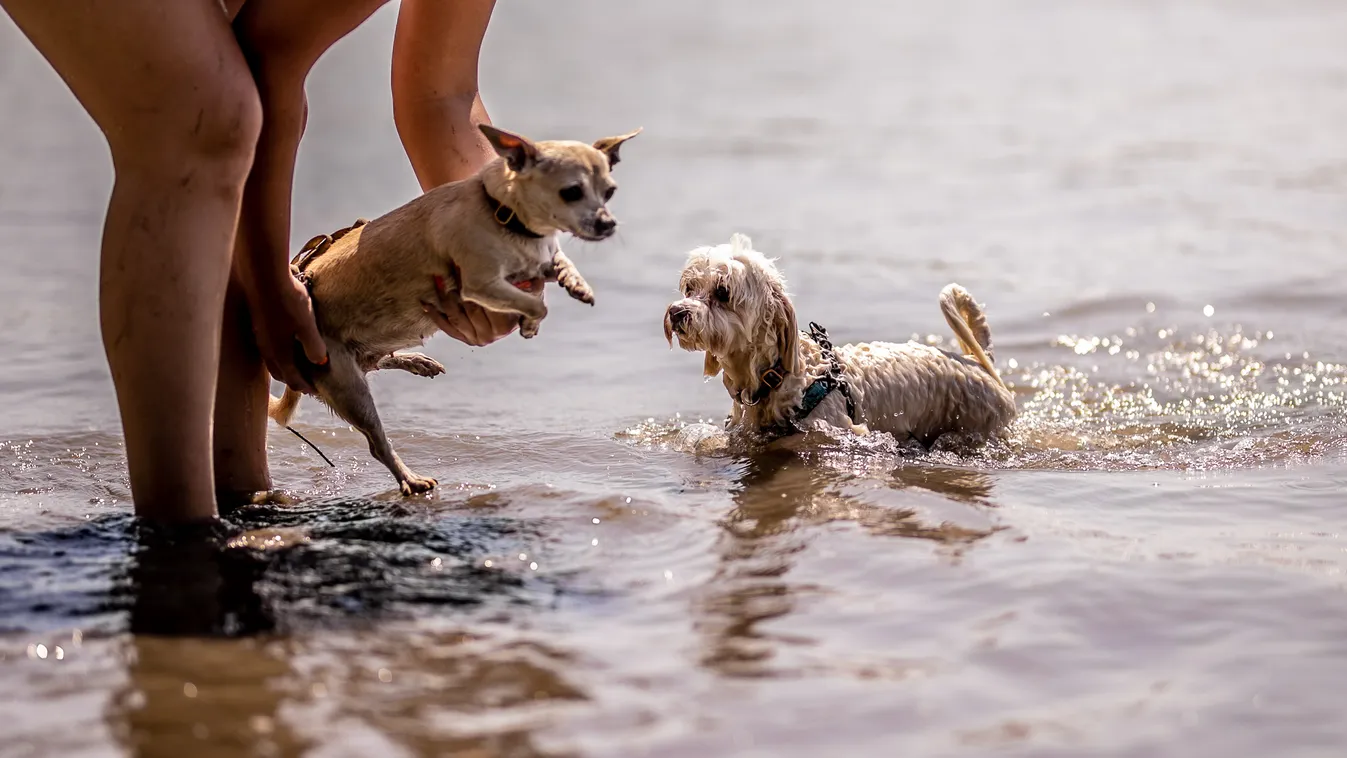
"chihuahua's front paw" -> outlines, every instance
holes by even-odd
[[[409,474],[408,478],[399,483],[402,494],[406,496],[428,492],[436,487],[438,481],[428,477],[424,477],[414,474]]]
[[[540,325],[541,321],[536,319],[530,319],[525,317],[521,317],[519,327],[521,336],[525,339],[531,339],[539,333]]]
[[[559,271],[558,283],[571,297],[592,306],[595,302],[595,296],[590,286],[574,267],[569,267]]]
[[[592,306],[594,302],[594,293],[574,264],[559,248],[544,273],[547,281],[555,281],[573,298]]]

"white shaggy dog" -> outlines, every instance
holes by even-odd
[[[675,334],[682,349],[705,352],[704,374],[709,377],[723,372],[723,383],[734,401],[729,425],[776,438],[818,427],[822,423],[866,435],[870,429],[890,433],[902,441],[913,437],[928,447],[941,435],[950,431],[989,436],[1003,429],[1016,415],[1015,400],[993,365],[990,331],[982,309],[969,293],[957,284],[950,284],[940,293],[939,304],[963,351],[963,355],[912,342],[901,344],[877,342],[831,347],[824,330],[813,323],[808,334],[800,333],[784,280],[771,259],[754,250],[748,237],[735,233],[728,245],[695,248],[690,254],[679,281],[683,298],[667,306],[663,328],[670,345]]]

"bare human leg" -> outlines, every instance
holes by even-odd
[[[2,6],[61,76],[107,137],[116,177],[104,227],[100,273],[100,312],[104,342],[121,412],[133,498],[137,515],[169,523],[205,519],[215,516],[212,427],[224,301],[241,198],[263,117],[256,89],[218,0],[62,0],[0,0]]]
[[[237,264],[239,241],[236,234],[234,252],[236,265],[232,267],[223,313],[219,370],[214,410],[213,459],[217,505],[223,511],[229,507],[257,501],[271,492],[271,481],[266,450],[267,428],[266,410],[271,378],[264,364],[253,334],[252,320]],[[224,0],[225,15],[231,24],[244,4],[245,0]]]
[[[252,318],[236,270],[231,276],[225,305],[218,378],[214,410],[215,418],[213,441],[216,497],[221,508],[253,502],[272,487],[267,457],[268,401],[271,380],[253,336]]]
[[[296,153],[308,120],[304,81],[313,64],[329,47],[360,24],[387,0],[272,0],[241,4],[233,28],[256,81],[266,116],[258,142],[256,158],[246,186],[225,321],[216,404],[215,455],[217,496],[231,504],[254,501],[272,485],[267,459],[267,405],[271,377],[258,344],[256,321],[288,293],[272,293],[267,283],[288,282],[291,200]],[[273,341],[282,342],[286,336],[282,331]]]

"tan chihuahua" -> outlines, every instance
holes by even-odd
[[[438,482],[411,472],[389,445],[364,375],[378,369],[398,369],[429,378],[445,372],[443,365],[423,354],[395,352],[421,344],[439,329],[430,314],[438,311],[441,295],[456,289],[462,299],[493,311],[520,314],[521,336],[534,337],[547,311],[540,294],[521,289],[537,278],[558,282],[572,297],[592,305],[595,300],[589,286],[560,248],[558,236],[562,230],[588,241],[610,238],[619,224],[606,207],[617,187],[609,172],[619,161],[619,148],[641,130],[587,144],[571,141],[536,141],[486,125],[479,126],[499,156],[472,177],[441,186],[376,219],[310,241],[292,263],[292,270],[309,288],[317,321],[328,348],[329,362],[313,370],[312,381],[320,400],[367,438],[371,453],[394,474],[404,495],[429,491]],[[289,425],[302,394],[288,388],[281,398],[271,398],[268,415],[281,426]]]

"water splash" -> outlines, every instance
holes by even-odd
[[[1303,461],[1342,448],[1347,366],[1313,359],[1309,354],[1276,353],[1271,332],[1247,333],[1238,328],[1224,333],[1214,330],[1182,336],[1163,328],[1145,334],[1133,327],[1121,335],[1083,337],[1065,334],[1053,340],[1053,349],[1071,357],[1029,364],[1007,373],[1007,379],[1021,397],[1021,414],[1008,438],[984,452],[986,463],[1019,468],[1060,468],[1094,470],[1191,469],[1277,465]]]
[[[844,433],[803,435],[802,448],[859,470],[886,469],[898,458],[922,457],[928,462],[984,468],[1091,470],[1203,469],[1293,464],[1342,451],[1347,436],[1343,421],[1347,398],[1347,365],[1313,358],[1309,353],[1277,353],[1272,332],[1208,331],[1180,336],[1174,328],[1132,329],[1106,336],[1060,335],[1045,349],[1053,358],[1022,364],[1015,358],[1002,359],[1003,376],[1019,397],[1020,414],[1005,436],[986,442],[946,435],[928,453],[913,443],[901,443],[882,433],[860,439]],[[753,455],[753,444],[724,435],[720,419],[689,422],[677,417],[659,423],[652,417],[618,433],[618,437],[640,445],[704,455]],[[929,344],[943,345],[942,337],[913,337]]]

